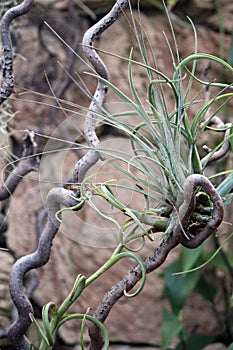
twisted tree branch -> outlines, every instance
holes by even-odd
[[[10,27],[12,20],[19,16],[26,14],[31,8],[35,0],[24,0],[22,3],[9,9],[3,16],[0,25],[0,31],[1,39],[3,50],[3,54],[2,71],[2,75],[3,79],[1,84],[0,93],[0,106],[10,96],[13,90],[14,83],[13,68],[13,53],[11,40],[10,35]]]
[[[119,299],[124,296],[124,291],[129,292],[142,277],[142,273],[141,269],[139,265],[137,265],[116,285],[112,287],[110,291],[106,293],[104,297],[97,307],[94,313],[94,317],[98,319],[99,321],[104,322],[109,314],[112,308]],[[160,245],[156,248],[155,253],[144,261],[145,269],[147,274],[153,271],[162,265],[170,251],[179,244],[180,238],[177,232],[169,236],[167,240],[162,241]],[[103,345],[102,335],[99,329],[92,323],[91,323],[88,328],[91,342],[90,346],[90,350],[101,350]]]
[[[214,154],[209,155],[212,151],[212,149],[205,145],[204,144],[203,148],[208,154],[200,160],[203,167],[207,165],[208,163],[208,165],[213,162],[221,159],[229,152],[230,148],[230,143],[229,139],[230,133],[230,129],[225,129],[228,128],[229,124],[225,124],[220,120],[221,122],[217,124],[216,123],[216,128],[220,130],[217,131],[221,131],[221,129],[226,130],[225,133],[224,140],[226,140],[218,150],[213,153]],[[216,117],[216,118],[220,119],[217,117]]]
[[[10,197],[14,192],[18,185],[24,177],[27,174],[32,171],[37,171],[39,163],[39,157],[35,155],[36,151],[37,145],[34,139],[34,135],[33,131],[26,131],[23,139],[24,141],[24,148],[22,157],[14,169],[9,175],[6,180],[0,188],[0,202]],[[8,227],[7,216],[0,212],[0,235],[7,231]],[[6,237],[3,235],[1,238],[0,248],[1,247],[7,248]],[[9,251],[15,259],[15,254],[10,248]]]
[[[182,204],[179,209],[179,220],[180,222],[177,229],[184,233],[181,239],[181,244],[188,248],[195,248],[202,244],[212,233],[216,231],[217,227],[221,224],[224,214],[224,207],[222,199],[217,192],[214,187],[209,180],[204,175],[194,174],[189,176],[186,180],[184,184],[184,200]],[[201,231],[202,232],[197,233],[194,237],[190,237],[187,231],[191,215],[194,213],[196,206],[195,191],[198,186],[202,187],[203,189],[208,195],[213,205],[213,211],[212,216]]]
[[[144,263],[147,274],[153,271],[163,264],[171,250],[175,248],[180,243],[189,248],[195,248],[199,245],[214,232],[221,223],[223,218],[223,203],[221,198],[209,180],[204,176],[196,174],[192,174],[185,180],[184,189],[184,198],[183,202],[180,206],[178,212],[179,219],[178,224],[174,229],[170,236],[157,247],[154,254],[146,259]],[[130,291],[142,277],[142,272],[140,266],[136,266],[115,286],[107,293],[97,307],[93,316],[103,323],[116,302],[124,295],[124,291]],[[186,232],[189,222],[191,216],[194,212],[196,207],[195,192],[197,186],[201,186],[209,196],[213,204],[213,214],[209,221],[200,233],[189,239]],[[93,324],[89,324],[89,334],[91,341],[90,350],[101,350],[103,343],[102,335],[98,328]]]
[[[37,144],[34,138],[34,131],[26,131],[23,139],[24,143],[24,147],[22,157],[14,169],[9,175],[4,183],[0,188],[0,201],[6,199],[12,195],[19,184],[26,174],[32,171],[37,171],[39,164],[39,158],[36,154]],[[2,234],[8,229],[8,223],[5,215],[1,214],[0,217],[0,234]],[[30,279],[28,287],[26,292],[29,298],[34,288],[37,281],[34,277]],[[7,241],[4,235],[0,238],[2,238],[1,247],[7,248],[9,253],[16,259],[16,253],[7,246]],[[0,331],[0,338],[7,337],[9,329],[5,329]]]
[[[48,221],[39,239],[38,246],[35,252],[21,258],[14,264],[10,274],[10,289],[11,297],[18,311],[18,316],[15,322],[11,326],[8,332],[8,337],[14,346],[16,350],[29,350],[30,343],[24,335],[31,323],[30,314],[33,313],[33,309],[26,293],[24,290],[24,280],[25,274],[31,270],[45,265],[49,259],[53,240],[60,226],[60,221],[57,216],[58,211],[60,210],[61,206],[70,207],[75,206],[77,203],[75,199],[71,198],[72,192],[62,188],[54,188],[49,193],[47,199],[47,205]]]
[[[81,183],[83,180],[87,171],[99,160],[100,156],[98,150],[99,144],[99,140],[96,134],[95,129],[97,120],[97,116],[101,109],[105,99],[107,91],[107,86],[99,79],[98,84],[87,114],[84,127],[84,133],[87,140],[92,149],[78,161],[75,167],[73,178],[73,182]],[[108,81],[108,71],[102,60],[93,47],[93,41],[110,26],[117,20],[121,12],[128,4],[128,0],[118,0],[110,12],[94,25],[85,32],[82,43],[83,45],[83,50],[86,56],[95,69],[96,73],[101,77]]]
[[[213,162],[223,158],[228,152],[230,149],[230,140],[229,142],[230,130],[227,128],[231,126],[227,123],[224,123],[221,118],[216,115],[211,117],[210,114],[210,110],[208,109],[204,116],[204,119],[202,125],[207,126],[212,126],[216,129],[214,130],[221,132],[221,131],[225,131],[224,141],[225,140],[226,140],[218,150],[214,152],[210,155],[210,154],[213,150],[204,144],[203,148],[207,153],[207,155],[201,159],[201,165],[204,167],[209,164]],[[210,98],[210,91],[208,85],[205,90],[205,102],[207,102]],[[210,62],[209,64],[204,71],[203,76],[203,80],[206,80],[206,77],[209,70],[211,66]]]
[[[39,161],[39,157],[36,155],[36,151],[37,145],[34,139],[34,131],[26,131],[23,139],[24,141],[24,149],[22,157],[16,166],[13,170],[9,175],[4,183],[0,188],[0,201],[10,197],[14,192],[18,185],[21,181],[29,172],[38,170]]]
[[[30,315],[33,311],[31,304],[24,290],[24,277],[26,273],[33,269],[43,266],[49,259],[52,242],[58,230],[60,223],[56,215],[62,205],[67,207],[71,207],[77,204],[76,200],[69,195],[73,192],[68,190],[59,188],[55,188],[48,193],[47,203],[48,221],[46,226],[39,239],[37,250],[33,253],[19,259],[12,268],[10,275],[10,290],[12,299],[18,311],[18,316],[16,320],[10,328],[8,332],[8,337],[16,349],[24,350],[28,350],[30,345],[25,333],[31,323]],[[93,40],[113,23],[118,17],[123,7],[127,6],[128,1],[120,1],[117,2],[112,11],[93,27],[85,33],[83,41],[84,51],[99,75],[105,79],[108,79],[108,73],[106,68],[102,61],[96,52],[92,47]],[[107,86],[99,80],[97,87],[86,118],[84,132],[88,142],[95,148],[98,148],[99,142],[95,132],[96,120],[96,113],[100,110],[105,98],[107,91]],[[90,150],[85,156],[78,161],[75,167],[73,178],[74,182],[81,183],[88,169],[97,162],[99,158],[99,154],[97,150]]]

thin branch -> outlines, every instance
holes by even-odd
[[[27,174],[32,171],[37,171],[39,163],[39,157],[35,155],[37,145],[34,139],[34,131],[26,131],[24,137],[24,149],[22,157],[16,166],[13,170],[9,175],[4,183],[0,188],[0,201],[10,197],[14,192],[18,185],[24,177]]]
[[[142,272],[140,267],[136,266],[115,286],[107,293],[105,295],[103,299],[99,304],[93,316],[99,320],[99,321],[104,322],[115,303],[124,295],[124,291],[129,292],[142,277]],[[169,236],[167,240],[163,240],[160,245],[156,249],[154,254],[146,259],[144,263],[147,274],[153,271],[163,264],[167,257],[170,251],[176,247],[179,243],[180,239],[178,231]],[[91,341],[90,350],[101,350],[103,345],[102,335],[98,328],[94,324],[90,324],[88,330],[89,328],[89,334]]]
[[[37,144],[34,138],[34,131],[26,131],[24,137],[23,136],[24,146],[23,153],[22,157],[12,172],[10,173],[5,182],[0,188],[0,201],[1,201],[9,197],[13,194],[15,190],[26,174],[32,171],[37,171],[39,164],[39,158],[36,154]],[[30,275],[26,292],[29,298],[30,297],[38,282],[38,280],[34,273]],[[0,234],[4,233],[8,229],[8,225],[7,220],[5,215],[1,214],[0,217]],[[6,237],[3,237],[5,242],[5,247],[15,260],[17,259],[16,253],[12,249],[8,248],[7,244]],[[9,327],[0,331],[0,338],[4,338],[8,336]],[[13,319],[15,319],[16,315],[15,309],[13,312]]]
[[[3,61],[1,66],[2,72],[2,77],[3,77],[1,86],[0,91],[0,105],[5,101],[6,101],[11,94],[13,90],[14,85],[13,66],[13,53],[12,44],[10,36],[10,27],[12,20],[19,16],[26,14],[31,8],[35,0],[24,0],[22,3],[9,9],[3,16],[0,25],[0,31],[1,39],[3,50]]]
[[[85,136],[92,149],[79,160],[76,165],[73,176],[73,181],[78,183],[82,182],[87,171],[100,159],[100,155],[98,151],[99,145],[99,140],[96,134],[95,130],[97,119],[97,114],[101,109],[105,99],[107,91],[107,85],[99,79],[96,90],[89,108],[85,122],[84,131]],[[108,14],[85,32],[82,43],[83,45],[83,50],[86,56],[94,68],[97,74],[102,78],[108,81],[108,71],[105,65],[93,46],[93,41],[117,20],[121,12],[128,4],[128,0],[118,0]]]
[[[147,274],[153,271],[162,265],[170,251],[176,247],[180,243],[189,248],[194,248],[200,245],[209,235],[215,231],[222,221],[223,217],[223,203],[221,198],[218,194],[213,186],[207,178],[201,175],[193,174],[188,177],[185,181],[184,188],[184,199],[179,208],[178,214],[179,216],[179,222],[167,239],[162,241],[155,251],[155,253],[144,261],[145,268]],[[142,272],[140,266],[136,266],[115,286],[107,293],[97,307],[94,315],[99,321],[104,322],[115,303],[124,295],[124,291],[129,292],[142,277]],[[184,233],[188,226],[191,216],[195,210],[196,207],[195,192],[197,186],[201,186],[208,194],[213,204],[213,212],[212,217],[201,232],[195,237],[188,239]],[[89,334],[91,341],[90,350],[101,350],[103,345],[103,341],[101,333],[94,324],[89,324]]]
[[[230,142],[229,140],[230,132],[228,128],[230,126],[228,123],[224,123],[221,118],[216,115],[215,115],[211,117],[209,108],[204,116],[204,119],[202,125],[209,126],[214,126],[217,132],[218,131],[225,131],[224,141],[225,140],[226,140],[218,150],[214,151],[210,148],[204,144],[203,148],[208,154],[204,157],[201,160],[201,165],[204,167],[215,161],[222,159],[229,151],[230,149]],[[205,89],[205,102],[207,102],[210,98],[210,91],[208,85]],[[211,67],[211,66],[210,62],[203,73],[203,80],[206,80],[206,77]],[[211,155],[209,154],[212,153]]]
[[[38,246],[35,252],[19,259],[12,268],[10,275],[10,289],[11,297],[17,309],[18,316],[14,323],[10,326],[8,333],[8,337],[17,350],[29,350],[30,344],[25,334],[31,323],[30,314],[33,313],[33,308],[24,289],[24,276],[31,270],[43,266],[49,260],[52,243],[60,225],[60,221],[57,215],[62,205],[66,207],[71,207],[77,204],[72,191],[61,188],[54,188],[49,193],[47,199],[47,203],[48,221],[39,239]],[[118,18],[123,6],[127,5],[128,1],[120,1],[114,6],[115,16],[110,11],[110,17],[106,16],[103,20],[99,22],[100,28],[96,24],[92,29],[87,31],[83,40],[84,50],[88,58],[93,65],[99,75],[108,80],[108,73],[106,68],[99,56],[92,47],[92,43],[94,39],[114,22]],[[98,148],[99,142],[95,132],[96,120],[96,113],[101,107],[104,101],[107,91],[107,87],[99,80],[93,99],[90,106],[90,110],[87,115],[84,130],[85,135],[88,141],[94,148]],[[87,171],[92,165],[96,163],[99,158],[99,153],[95,150],[91,150],[83,157],[79,161],[76,165],[74,173],[74,181],[80,183],[82,182]]]
[[[213,162],[221,159],[229,152],[230,148],[230,143],[229,139],[230,133],[230,129],[227,129],[225,132],[224,140],[226,140],[218,150],[214,152],[210,156],[210,154],[213,150],[205,145],[204,144],[203,148],[208,154],[200,160],[203,167],[207,165],[208,163],[208,165]],[[225,129],[230,125],[228,124],[224,124],[223,122],[224,126],[224,130]],[[222,125],[222,121],[221,124]]]
[[[17,309],[18,315],[17,319],[10,327],[8,333],[8,337],[14,346],[16,350],[29,350],[30,344],[25,335],[26,332],[31,323],[30,314],[33,313],[33,309],[26,292],[24,290],[24,277],[30,270],[38,268],[44,265],[48,262],[50,255],[53,240],[60,226],[60,219],[56,216],[62,206],[69,207],[75,206],[77,203],[75,199],[70,196],[74,196],[73,192],[62,188],[53,188],[49,193],[47,199],[47,205],[48,221],[39,239],[39,242],[36,251],[19,259],[13,266],[10,275],[10,289],[11,297]]]
[[[39,157],[35,155],[36,151],[37,145],[34,139],[34,131],[26,131],[23,139],[24,143],[24,148],[22,157],[14,169],[9,175],[4,183],[0,188],[0,202],[8,198],[13,194],[15,190],[26,174],[32,171],[37,171],[39,164]],[[0,213],[0,234],[2,235],[0,241],[1,242],[0,247],[8,249],[9,253],[16,259],[16,253],[11,249],[7,247],[6,237],[2,234],[8,230],[8,224],[6,216],[4,213]]]

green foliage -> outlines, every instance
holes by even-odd
[[[191,273],[183,273],[176,275],[174,274],[180,271],[186,271],[187,269],[191,269],[198,264],[203,258],[204,250],[203,252],[203,245],[191,251],[183,247],[180,256],[180,258],[170,265],[164,270],[164,283],[165,285],[163,295],[167,297],[171,306],[172,312],[163,311],[162,316],[163,321],[162,334],[162,345],[163,349],[168,349],[170,344],[174,337],[178,337],[180,341],[175,349],[183,349],[184,344],[186,349],[202,349],[211,342],[214,341],[214,337],[208,337],[200,334],[188,335],[186,328],[182,321],[183,309],[187,300],[194,289],[206,299],[213,303],[217,288],[204,278],[199,269]]]
[[[183,309],[187,300],[194,291],[207,301],[208,301],[217,314],[217,307],[215,304],[215,297],[219,291],[224,292],[226,287],[216,282],[209,279],[207,274],[201,269],[208,264],[211,270],[213,275],[217,275],[217,271],[223,271],[225,274],[230,269],[233,263],[231,251],[223,251],[224,243],[216,250],[210,251],[206,251],[203,245],[191,251],[183,247],[181,253],[177,260],[166,268],[164,272],[164,281],[165,285],[163,295],[167,297],[171,306],[172,311],[169,318],[169,313],[162,313],[163,322],[162,339],[167,336],[168,330],[171,325],[171,321],[175,321],[174,326],[174,332],[170,333],[167,339],[163,340],[163,344],[167,344],[163,349],[168,349],[170,344],[174,337],[178,336],[180,341],[175,350],[183,349],[184,345],[186,349],[201,349],[217,340],[225,337],[224,334],[212,337],[201,334],[188,334],[182,321]],[[231,298],[226,296],[225,304],[226,310],[232,315],[232,309]],[[231,323],[231,319],[226,318],[226,333],[228,329],[232,332]],[[179,328],[178,324],[184,326]],[[184,271],[177,274],[177,271]],[[233,337],[233,332],[230,336]],[[215,237],[216,244],[217,241]]]
[[[215,337],[208,336],[199,334],[194,334],[196,335],[192,335],[188,336],[185,342],[185,345],[186,349],[191,350],[200,350],[204,348],[208,345],[214,342],[215,338]],[[176,346],[176,350],[180,350],[184,349],[184,344],[181,343]]]
[[[167,349],[169,346],[173,338],[179,335],[184,330],[184,326],[177,316],[177,315],[168,312],[167,310],[163,309],[162,314],[163,323],[162,330],[162,349]]]
[[[64,324],[74,319],[82,319],[82,324],[80,334],[80,339],[83,339],[83,335],[85,322],[87,320],[94,323],[101,331],[104,337],[105,344],[103,349],[107,350],[109,343],[107,331],[101,322],[100,322],[95,318],[87,314],[67,314],[68,310],[79,297],[84,290],[86,288],[101,275],[109,269],[120,260],[124,258],[130,258],[136,261],[136,263],[140,266],[142,273],[142,277],[140,285],[136,291],[131,294],[125,291],[124,294],[127,297],[134,297],[138,295],[143,288],[146,281],[146,273],[144,265],[140,258],[131,252],[119,252],[124,247],[120,244],[109,259],[92,275],[87,280],[83,275],[79,275],[76,279],[75,283],[71,291],[60,306],[59,308],[52,302],[50,302],[43,307],[42,316],[43,327],[42,328],[32,314],[30,316],[36,327],[40,340],[39,350],[48,350],[53,349],[58,331]]]
[[[182,271],[182,258],[175,262],[165,269],[164,274],[165,289],[164,293],[169,299],[174,314],[178,315],[185,304],[186,301],[191,292],[197,284],[200,278],[200,271],[195,271],[194,273],[186,274],[175,275],[173,274],[179,271]]]
[[[214,303],[214,299],[216,295],[217,291],[217,287],[212,283],[206,280],[202,274],[196,286],[195,287],[195,291],[197,291],[203,298],[212,303]]]
[[[174,338],[178,338],[179,341],[175,348],[177,350],[181,350],[185,349],[192,350],[197,350],[195,349],[201,350],[209,344],[215,341],[216,337],[207,336],[202,334],[196,334],[188,335],[187,331],[184,324],[182,322],[181,317],[173,313],[163,309],[162,314],[163,323],[162,330],[162,349],[164,350],[168,349],[171,343]]]
[[[192,268],[198,261],[203,251],[203,244],[192,251],[189,251],[191,250],[184,247],[181,248],[181,257],[182,271],[186,271]]]
[[[79,275],[76,280],[72,290],[68,296],[65,299],[61,306],[57,307],[53,302],[50,302],[43,307],[42,313],[43,329],[39,324],[33,315],[31,315],[32,320],[34,323],[41,340],[39,350],[52,350],[55,343],[57,333],[61,327],[67,322],[74,319],[78,319],[82,320],[82,324],[80,334],[80,342],[83,349],[83,338],[85,321],[87,320],[93,322],[101,331],[103,335],[104,339],[104,345],[103,349],[107,350],[109,346],[109,342],[108,335],[107,331],[101,322],[100,322],[95,318],[87,314],[66,314],[66,312],[71,305],[75,302],[85,288],[86,286],[86,279],[83,275]]]

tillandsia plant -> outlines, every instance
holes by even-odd
[[[94,40],[112,25],[130,4],[129,0],[118,0],[110,11],[84,34],[82,45],[84,53],[93,67],[92,75],[98,83],[86,116],[84,130],[85,137],[88,143],[88,151],[76,164],[70,181],[66,186],[53,188],[48,194],[46,204],[47,222],[39,236],[37,248],[34,252],[18,259],[13,266],[10,275],[10,291],[12,300],[17,310],[17,317],[11,326],[3,333],[10,340],[15,349],[26,350],[35,348],[25,334],[33,320],[41,337],[40,350],[53,349],[59,328],[72,319],[82,319],[80,334],[80,341],[83,347],[84,322],[89,321],[90,349],[108,348],[109,344],[107,332],[103,324],[114,305],[122,296],[133,297],[139,294],[146,281],[146,275],[162,265],[170,251],[179,245],[192,249],[199,247],[210,235],[216,232],[223,219],[225,205],[230,202],[224,199],[232,190],[232,173],[216,189],[204,172],[208,164],[222,158],[230,150],[232,127],[224,122],[209,109],[217,103],[221,103],[218,111],[224,103],[233,96],[230,85],[214,82],[208,82],[196,76],[196,65],[199,60],[216,62],[232,74],[233,69],[227,62],[213,55],[198,53],[196,44],[195,54],[180,60],[174,32],[171,24],[175,55],[168,41],[174,69],[172,78],[160,71],[157,65],[153,50],[149,45],[140,23],[135,20],[131,10],[132,26],[141,61],[134,59],[134,52],[132,49],[128,58],[117,56],[128,63],[128,80],[132,98],[128,96],[110,82],[108,70],[94,45]],[[63,210],[80,211],[85,203],[106,220],[113,222],[119,229],[119,243],[104,265],[89,277],[79,275],[72,290],[60,307],[51,302],[44,306],[42,313],[43,328],[35,319],[24,280],[26,274],[46,264],[49,260],[52,244],[61,224]],[[110,180],[102,183],[93,181],[96,174],[86,175],[101,157],[113,155],[111,151],[103,148],[96,134],[96,125],[98,118],[124,133],[131,142],[133,153],[117,152],[113,156],[128,167],[120,166],[118,162],[110,161],[111,165],[135,181],[136,186],[122,186]],[[88,314],[67,314],[68,310],[86,288],[102,274],[123,258],[132,258],[137,264],[124,278],[105,295],[92,316]],[[1,104],[11,95],[14,84],[13,77],[13,57],[9,28],[12,20],[30,10],[34,0],[24,0],[21,4],[11,8],[3,15],[0,27],[4,58],[2,67]],[[27,131],[25,151],[14,172],[9,175],[1,190],[7,196],[11,195],[24,175],[38,166],[38,160],[33,132]],[[121,114],[112,115],[102,106],[109,88],[131,109],[123,113],[141,120],[140,124],[131,127],[120,120]],[[204,102],[191,122],[188,117],[191,107],[202,101],[189,100],[189,92],[194,81],[209,89],[213,86],[219,88],[217,95]],[[225,139],[213,149],[206,147],[207,156],[201,159],[197,143],[202,133],[210,128],[216,132],[221,131],[225,132]],[[152,242],[156,232],[163,232],[162,240],[151,256],[143,261],[136,252],[144,248],[134,249],[134,241],[147,239]],[[138,66],[146,72],[148,81],[146,102],[140,97],[134,84],[133,66]],[[120,210],[125,217],[124,224],[100,210],[93,200],[93,195],[103,198],[112,206]],[[141,210],[125,205],[115,193],[118,188],[138,194],[143,204]],[[172,111],[166,105],[165,85],[169,86],[173,94],[175,105]],[[140,285],[135,292],[129,293],[140,280]],[[30,165],[21,169],[22,162]],[[137,170],[137,176],[133,173],[132,169]],[[37,165],[31,166],[32,159]]]

